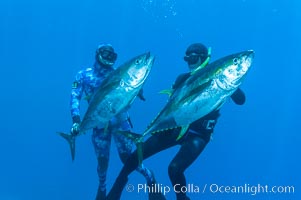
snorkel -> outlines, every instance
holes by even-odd
[[[203,68],[209,63],[211,56],[211,47],[209,47],[208,50],[208,55],[205,61],[199,66],[191,72],[191,75],[195,74],[197,71]]]

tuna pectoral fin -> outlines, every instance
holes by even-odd
[[[158,93],[162,94],[166,94],[170,97],[172,95],[173,91],[173,89],[164,89],[166,90],[162,90]]]
[[[140,134],[135,133],[128,131],[118,131],[119,134],[121,134],[130,139],[135,143],[137,150],[139,166],[141,166],[143,159],[143,139],[144,137]]]
[[[176,140],[178,140],[176,141],[180,140],[187,131],[189,129],[189,125],[188,125],[181,127],[181,130]]]
[[[75,157],[75,136],[68,134],[60,132],[57,133],[64,138],[65,139],[66,139],[69,144],[71,152],[72,160],[73,161]]]

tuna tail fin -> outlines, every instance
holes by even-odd
[[[144,139],[143,135],[135,133],[128,131],[118,131],[119,134],[121,134],[130,139],[135,143],[137,149],[138,159],[139,166],[141,166],[143,159],[143,137]]]
[[[75,136],[70,134],[68,134],[61,132],[56,132],[65,139],[66,139],[70,147],[71,153],[72,161],[74,161],[75,155]]]

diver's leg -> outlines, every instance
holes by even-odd
[[[132,149],[133,141],[128,138],[122,135],[118,134],[113,134],[114,139],[116,144],[118,148],[118,152],[121,159],[124,164],[129,157],[131,153]],[[155,181],[154,175],[151,171],[142,164],[136,168],[136,171],[143,175],[145,178],[149,187],[151,187],[156,184],[156,179]],[[159,192],[150,192],[148,193],[149,197],[149,200],[165,200],[165,198],[163,194]],[[127,182],[127,179],[124,179],[120,180],[119,178],[119,182],[122,183],[121,185]]]
[[[150,139],[146,141],[146,142],[143,146],[143,153],[144,151],[143,158],[145,159],[158,152],[163,150],[164,149],[168,148],[170,143],[164,143],[165,140],[163,136],[160,140],[160,137],[158,136],[155,137]],[[153,172],[152,172],[143,165],[143,163],[137,167],[136,170],[137,171],[143,174],[146,178],[148,187],[151,188],[155,187],[157,183]],[[154,190],[150,190],[148,194],[149,198],[149,200],[166,200],[165,196],[159,191]],[[136,150],[133,154],[137,155],[137,161],[138,159],[138,155]],[[162,142],[157,142],[160,141]],[[153,144],[155,143],[156,145]]]
[[[106,196],[106,178],[108,166],[110,149],[111,141],[111,133],[109,133],[107,129],[106,133],[103,129],[94,128],[93,130],[92,141],[94,147],[98,162],[97,171],[99,179],[99,185],[96,197],[96,200],[105,200]]]
[[[119,128],[119,129],[115,131],[114,129],[113,134],[113,135],[117,148],[120,158],[123,163],[124,164],[131,154],[133,145],[134,145],[133,141],[127,137],[121,134],[115,132],[118,131],[130,131],[130,128],[129,123],[123,123]],[[155,183],[155,179],[153,173],[147,168],[142,164],[137,167],[136,170],[137,171],[144,176],[146,180],[149,187],[151,187],[153,183],[154,185]],[[160,193],[151,193],[150,191],[149,195],[149,199],[151,200],[155,199],[156,200],[165,200],[164,196]],[[124,179],[120,180],[119,178],[119,183],[122,183],[119,187],[128,181],[125,177]],[[121,198],[119,197],[114,197],[117,198]]]
[[[177,134],[172,134],[171,130],[170,132],[165,132],[161,134],[156,134],[147,139],[143,144],[143,159],[145,159],[163,150],[175,145],[176,144],[175,140],[177,136]],[[108,195],[107,200],[115,200],[120,199],[122,191],[126,184],[128,179],[128,175],[138,167],[138,156],[137,151],[134,151],[129,157],[123,167],[113,186]]]
[[[186,186],[186,180],[184,175],[184,171],[194,162],[203,150],[208,142],[208,140],[198,136],[194,135],[187,135],[187,136],[183,142],[179,151],[171,162],[168,168],[168,171],[170,179],[172,183],[173,187],[175,187],[175,191],[179,191],[179,193],[176,193],[177,199],[178,200],[189,200],[189,199],[184,192],[181,192],[180,188],[184,186]],[[177,187],[174,186],[177,184]]]
[[[159,134],[160,133],[151,136],[144,142],[142,146],[143,152],[143,160],[144,160],[161,151],[169,148],[177,144],[176,140],[177,134],[173,134],[173,131],[167,131]],[[124,175],[125,176],[127,176],[138,167],[139,163],[137,150],[135,150],[135,151],[131,153],[120,173]]]
[[[130,156],[132,151],[133,144],[132,140],[128,138],[123,135],[119,134],[113,134],[113,135],[117,148],[121,161],[125,164],[127,160]],[[143,165],[138,167],[137,166],[136,171],[137,171],[143,175],[146,179],[148,184],[152,184],[154,182],[154,178],[153,175],[149,169],[148,169]]]

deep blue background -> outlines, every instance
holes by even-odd
[[[252,196],[248,194],[191,194],[192,199],[300,199],[300,118],[297,113],[301,111],[300,100],[300,42],[301,6],[298,0],[285,1],[275,0],[187,0],[183,1],[169,0],[109,0],[64,1],[52,0],[39,1],[1,0],[0,5],[0,67],[1,113],[0,128],[1,132],[0,147],[0,200],[61,200],[72,199],[79,200],[94,199],[97,186],[96,161],[90,138],[91,132],[77,140],[77,156],[75,162],[71,162],[69,149],[65,141],[58,137],[55,131],[68,131],[71,125],[69,102],[71,84],[77,71],[93,64],[95,49],[100,42],[110,42],[118,53],[117,66],[130,58],[146,51],[150,51],[156,55],[156,61],[145,87],[146,102],[135,101],[131,110],[131,116],[137,132],[142,132],[166,102],[166,96],[158,95],[159,91],[170,87],[177,75],[187,70],[183,57],[186,47],[192,42],[201,42],[213,48],[213,60],[232,53],[254,48],[256,54],[253,66],[242,87],[248,97],[245,106],[236,106],[230,101],[222,108],[221,115],[212,140],[198,160],[186,171],[188,182],[201,186],[205,184],[236,185],[250,184],[275,185],[295,185],[295,194],[268,194]],[[158,182],[170,186],[166,167],[179,147],[175,147],[153,157],[144,163],[155,172]],[[115,145],[113,143],[108,180],[109,189],[122,165],[118,158]],[[123,199],[146,199],[146,195],[123,192]],[[129,183],[144,183],[144,179],[136,173],[132,173]],[[174,200],[174,193],[169,193],[166,198]]]

